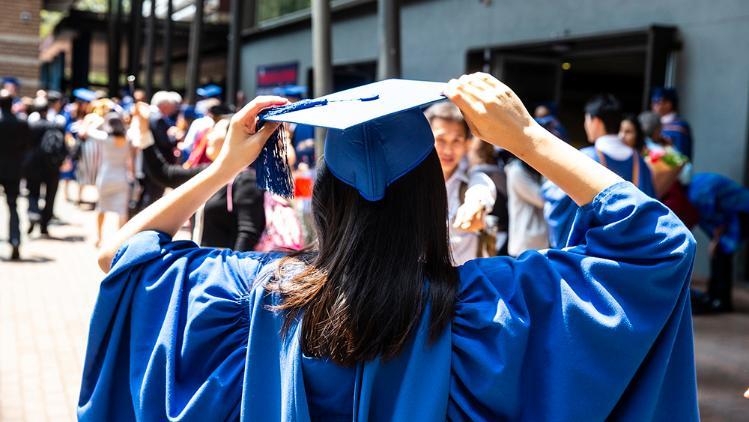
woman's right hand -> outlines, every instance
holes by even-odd
[[[445,94],[448,98],[460,108],[473,134],[486,141],[515,153],[519,152],[528,147],[527,130],[540,128],[527,111],[522,102],[512,90],[494,77],[485,73],[474,73],[449,82]]]
[[[604,189],[622,180],[618,176],[569,145],[560,140],[537,124],[527,111],[521,101],[511,89],[490,75],[483,73],[475,73],[450,81],[444,93],[453,102],[459,107],[474,135],[495,145],[508,150],[534,168],[562,189],[579,205],[587,204]]]

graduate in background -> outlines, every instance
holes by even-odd
[[[651,110],[661,116],[661,135],[672,145],[691,160],[693,160],[693,146],[691,129],[688,123],[678,113],[678,108],[679,104],[677,92],[674,88],[667,88],[659,87],[654,89],[651,98]]]
[[[136,216],[100,254],[99,264],[106,273],[92,318],[78,408],[79,420],[215,420],[280,421],[341,420],[393,421],[474,420],[698,420],[694,356],[688,286],[694,252],[694,237],[667,208],[537,125],[513,91],[489,75],[474,74],[446,84],[388,80],[292,106],[277,97],[258,97],[233,117],[222,152],[210,167]],[[447,196],[430,126],[418,107],[440,99],[443,93],[460,108],[475,135],[520,157],[567,192],[580,208],[567,250],[529,251],[519,259],[500,257],[473,260],[456,269],[451,265],[447,229]],[[316,249],[299,254],[244,253],[206,248],[170,238],[199,206],[249,164],[270,165],[278,145],[276,120],[330,127],[314,191],[313,207],[319,239]],[[282,190],[281,172],[257,171],[270,188]]]
[[[618,135],[622,116],[620,103],[612,94],[601,94],[591,99],[585,106],[585,116],[584,127],[589,142],[594,145],[581,149],[582,153],[611,170],[619,176],[631,182],[648,196],[655,197],[655,192],[650,171],[644,160],[636,150],[625,143]],[[570,197],[552,181],[547,181],[542,187],[542,195],[546,203],[544,213],[549,226],[550,246],[554,248],[562,248],[566,246],[567,242],[578,207]]]
[[[484,245],[488,241],[481,233],[485,226],[485,216],[493,210],[497,196],[497,190],[491,178],[483,172],[471,172],[466,158],[471,142],[471,133],[459,109],[453,104],[445,102],[436,104],[428,108],[425,112],[434,136],[434,147],[440,161],[447,193],[451,253],[455,265],[461,265],[471,259],[494,255],[496,250],[496,238],[490,241],[492,245]]]
[[[692,299],[695,313],[719,313],[732,311],[732,287],[734,275],[733,259],[735,254],[743,242],[749,238],[749,190],[725,176],[713,173],[695,173],[688,188],[688,199],[697,210],[700,228],[711,239],[709,247],[710,263],[710,273],[707,292],[695,292]]]

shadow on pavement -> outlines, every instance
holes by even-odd
[[[67,242],[81,242],[86,240],[85,236],[75,235],[68,235],[66,236],[59,237],[53,236],[47,236],[37,238],[40,240],[47,240]]]
[[[43,256],[22,256],[20,260],[12,260],[7,257],[0,257],[0,262],[7,263],[15,264],[34,263],[46,263],[55,261],[54,258],[47,257]]]

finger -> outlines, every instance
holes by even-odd
[[[457,90],[458,81],[454,79],[448,83],[448,86],[444,93],[448,99],[456,105],[461,111],[468,126],[472,134],[479,135],[479,132],[472,121],[473,115],[472,117],[473,108],[471,104],[467,101],[462,92]]]
[[[493,91],[494,87],[488,83],[484,79],[477,75],[473,75],[467,82],[467,84],[478,89],[488,91]]]
[[[242,123],[244,128],[248,135],[251,135],[255,133],[257,128],[258,118],[256,117],[253,119],[246,119],[242,120]]]
[[[277,130],[281,123],[277,122],[266,121],[263,125],[257,132],[254,136],[256,137],[264,143],[273,133]]]
[[[479,72],[475,74],[477,77],[485,82],[494,88],[501,89],[505,87],[503,83],[493,76],[489,74],[483,72]]]
[[[257,115],[264,109],[287,104],[289,102],[285,98],[272,96],[261,96],[257,97],[241,109],[235,116],[240,121],[242,121],[243,125],[246,126],[248,121],[254,121]]]
[[[449,94],[448,98],[458,106],[464,114],[468,111],[473,111],[480,112],[484,111],[483,106],[483,102],[471,92],[466,90],[466,84],[457,80],[450,88],[447,92]]]
[[[497,101],[497,95],[494,88],[478,77],[475,77],[468,80],[464,86],[464,90],[468,92],[475,97],[479,99],[482,103],[487,104]]]
[[[260,96],[256,98],[249,104],[250,108],[249,112],[252,113],[257,114],[264,109],[275,106],[284,105],[288,103],[288,100],[282,97],[272,96]]]
[[[466,117],[465,120],[467,125],[468,125],[470,133],[476,136],[480,136],[481,134],[477,127],[475,126],[470,118]]]
[[[467,78],[465,81],[460,82],[456,88],[456,90],[460,93],[471,103],[480,103],[483,105],[484,101],[480,97],[477,90],[470,82]],[[475,104],[472,108],[476,108]]]

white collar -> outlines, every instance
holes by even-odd
[[[662,124],[666,124],[671,123],[676,120],[677,114],[676,112],[671,112],[661,117],[661,122]]]
[[[629,159],[633,153],[633,149],[624,143],[617,135],[607,134],[596,139],[595,144],[595,148],[599,150],[602,153],[614,160],[621,161]]]
[[[452,175],[445,181],[447,187],[451,185],[451,184],[460,182],[467,183],[469,182],[465,168],[463,166],[459,165],[454,171]]]

